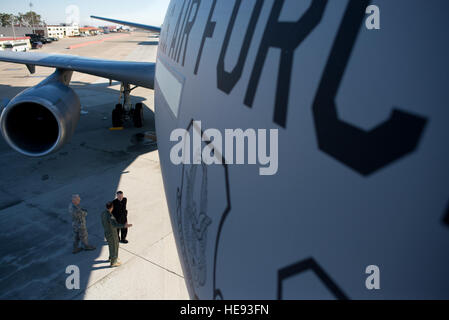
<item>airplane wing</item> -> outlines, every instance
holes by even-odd
[[[92,18],[106,21],[119,24],[133,27],[146,30],[155,32],[159,33],[161,32],[161,28],[159,27],[141,24],[130,22],[119,20],[101,17],[95,16],[89,16]]]
[[[147,88],[154,89],[155,63],[145,62],[134,62],[107,60],[81,57],[72,55],[49,54],[39,53],[15,52],[0,52],[0,61],[27,65],[30,72],[34,73],[35,66],[49,67],[79,72],[93,75]]]

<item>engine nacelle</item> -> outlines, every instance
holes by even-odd
[[[47,155],[58,150],[70,139],[74,132],[80,116],[80,100],[76,93],[68,86],[72,72],[57,70],[54,74],[39,84],[22,92],[12,99],[3,110],[0,119],[0,125],[1,131],[5,139],[10,146],[17,151],[27,156],[38,157]]]

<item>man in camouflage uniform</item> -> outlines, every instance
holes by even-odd
[[[126,223],[122,224],[118,223],[114,216],[112,215],[113,207],[113,203],[109,201],[106,205],[106,208],[101,215],[101,219],[104,230],[104,234],[109,246],[109,259],[111,263],[111,267],[117,267],[121,265],[120,261],[118,259],[119,239],[117,229],[129,228],[133,225]]]
[[[74,254],[83,250],[78,246],[81,239],[85,251],[86,250],[94,250],[97,248],[88,244],[88,235],[87,231],[86,222],[87,210],[80,208],[80,203],[81,199],[79,195],[76,194],[72,196],[72,201],[69,205],[69,212],[72,217],[72,225],[74,237],[73,252]]]

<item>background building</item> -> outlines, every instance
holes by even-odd
[[[0,27],[0,35],[3,35],[5,37],[23,37],[27,34],[35,33],[47,37],[51,37],[60,38],[78,36],[80,35],[80,29],[78,25],[69,25],[62,24],[58,25],[51,25],[35,27],[28,27],[16,26],[13,28],[12,26]]]
[[[104,33],[102,29],[94,27],[84,26],[86,27],[80,27],[79,29],[79,33],[82,34],[90,36],[98,35],[99,34]]]
[[[0,34],[4,36],[5,37],[23,37],[27,34],[30,34],[35,33],[43,36],[47,36],[47,28],[42,26],[32,27],[15,26],[14,28],[11,26],[7,26],[5,27],[0,27]]]
[[[46,32],[47,32],[46,36],[51,37],[60,38],[78,36],[80,35],[80,29],[78,25],[71,25],[61,24],[59,25],[48,25],[46,28]]]

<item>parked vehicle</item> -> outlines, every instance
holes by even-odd
[[[39,49],[43,47],[43,46],[42,42],[38,41],[33,41],[32,44],[32,49]]]
[[[20,42],[18,43],[7,43],[2,45],[4,51],[22,52],[26,52],[28,49],[28,44],[25,42]]]
[[[26,34],[26,36],[30,37],[31,41],[34,42],[42,42],[40,43],[44,44],[52,42],[47,38],[41,35],[37,34]]]

